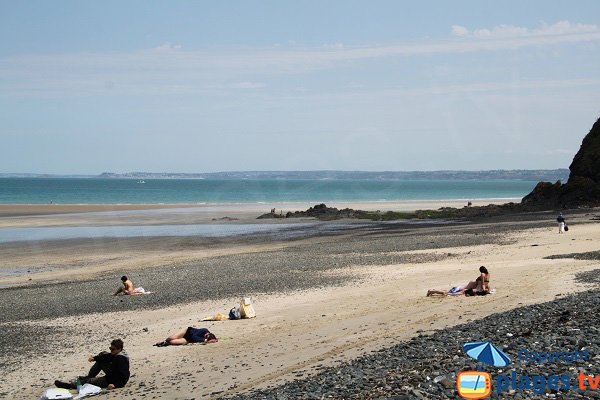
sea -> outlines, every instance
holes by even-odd
[[[0,204],[188,204],[209,205],[261,203],[267,204],[292,202],[311,203],[344,202],[379,202],[447,200],[521,199],[536,186],[537,181],[515,180],[390,180],[326,179],[151,179],[83,178],[0,178]]]
[[[0,178],[0,204],[172,204],[199,205],[195,208],[172,208],[160,210],[128,210],[87,213],[88,216],[101,214],[116,221],[127,215],[152,215],[157,212],[164,214],[186,212],[200,213],[213,211],[221,206],[265,204],[265,211],[278,204],[295,203],[306,205],[340,203],[381,202],[384,210],[386,202],[453,200],[469,201],[492,199],[496,201],[521,199],[535,187],[537,181],[511,180],[371,180],[349,179],[135,179],[101,178],[54,178]],[[288,239],[319,235],[326,235],[349,229],[359,229],[369,223],[360,221],[268,221],[264,223],[246,223],[241,221],[170,225],[158,224],[78,226],[44,226],[44,219],[52,216],[33,216],[39,225],[32,227],[0,227],[0,243],[80,239],[180,236],[210,237],[217,238],[249,235]],[[25,274],[22,269],[10,270],[2,269],[0,276]],[[421,222],[409,220],[383,223],[419,224]]]

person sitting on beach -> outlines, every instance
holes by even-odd
[[[94,363],[86,376],[79,376],[75,381],[69,382],[65,382],[58,380],[55,381],[55,386],[66,389],[77,389],[76,381],[79,380],[82,385],[88,383],[102,388],[106,388],[110,390],[123,387],[128,381],[130,376],[129,365],[129,357],[123,349],[124,345],[122,339],[114,339],[111,343],[109,348],[110,352],[102,352],[95,356],[89,356],[88,361]],[[102,371],[106,374],[99,377],[97,376]]]
[[[214,343],[219,341],[214,334],[210,332],[207,328],[199,328],[189,327],[171,335],[161,342],[156,343],[155,346],[159,347],[163,347],[171,345],[185,345],[189,343]]]
[[[450,289],[429,289],[426,296],[430,296],[438,294],[441,295],[453,295],[464,294],[469,295],[482,294],[486,294],[490,293],[490,289],[489,284],[490,280],[490,276],[489,272],[485,266],[481,266],[479,269],[480,275],[476,280],[470,282],[463,287],[454,287]]]
[[[490,274],[485,266],[481,266],[479,269],[480,275],[475,281],[470,281],[465,287],[461,288],[461,292],[467,295],[484,294],[488,294],[490,291],[489,283],[490,281]]]
[[[484,266],[479,267],[480,275],[476,280],[476,286],[473,290],[476,292],[483,293],[488,293],[490,292],[490,288],[489,284],[490,280],[490,275],[486,267]]]
[[[136,288],[134,288],[134,285],[132,281],[126,276],[122,276],[121,279],[122,283],[122,287],[119,288],[114,294],[115,297],[121,293],[125,295],[132,295],[145,294],[146,292],[142,287]]]

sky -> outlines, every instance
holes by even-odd
[[[202,172],[260,170],[357,170],[374,171],[540,169],[568,168],[584,137],[600,115],[600,0],[436,1],[321,1],[13,1],[0,1],[0,173],[96,174],[103,172]]]

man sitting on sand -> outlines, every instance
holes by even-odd
[[[114,339],[111,343],[109,348],[110,352],[102,352],[95,356],[89,356],[88,361],[95,364],[91,367],[87,376],[79,376],[78,378],[81,384],[89,383],[102,388],[106,388],[110,390],[122,387],[126,384],[130,377],[129,364],[129,357],[123,350],[123,341],[120,339]],[[77,389],[76,382],[66,382],[55,380],[55,386],[66,389]],[[102,370],[106,374],[103,376],[97,376]]]
[[[132,281],[126,276],[122,276],[121,278],[122,284],[123,286],[118,289],[114,295],[114,296],[119,295],[121,292],[125,295],[134,295],[150,293],[145,291],[142,287],[136,288],[134,288],[134,285]]]

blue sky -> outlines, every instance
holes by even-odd
[[[355,170],[546,169],[567,168],[585,135],[600,115],[600,1],[228,1],[224,2],[192,1],[0,1],[0,172],[54,173],[58,174],[142,171],[199,172],[238,170]]]

